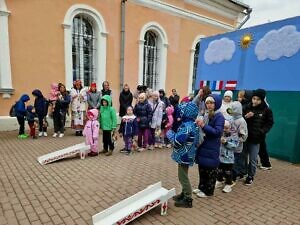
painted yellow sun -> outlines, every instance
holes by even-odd
[[[253,35],[251,33],[247,33],[243,35],[240,40],[240,44],[241,48],[246,49],[247,47],[248,49],[253,40]]]

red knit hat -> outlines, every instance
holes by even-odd
[[[91,83],[90,87],[93,88],[93,87],[96,88],[97,86],[95,82]]]

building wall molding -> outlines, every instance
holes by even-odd
[[[165,89],[165,85],[167,69],[167,50],[169,45],[168,43],[168,39],[167,34],[163,27],[158,23],[154,21],[151,21],[144,25],[141,30],[138,42],[139,46],[139,57],[138,78],[138,84],[142,84],[143,80],[143,76],[144,44],[145,43],[144,38],[146,32],[150,30],[154,32],[158,35],[158,48],[160,49],[159,56],[160,61],[158,66],[159,70],[159,80],[158,89]]]
[[[154,0],[148,1],[150,0],[128,0],[131,2],[142,6],[161,11],[165,13],[169,13],[169,14],[192,20],[193,20],[200,23],[208,24],[215,27],[223,29],[225,31],[231,31],[235,29],[235,27],[234,26],[215,19],[202,15],[199,14],[192,11],[181,8],[167,3],[159,0]]]
[[[95,9],[87,5],[83,4],[76,4],[71,6],[68,10],[66,14],[62,25],[64,29],[64,39],[65,61],[65,82],[67,89],[71,88],[73,84],[72,59],[72,26],[74,17],[79,14],[83,14],[87,16],[93,20],[96,39],[96,48],[98,53],[96,59],[96,82],[98,86],[101,86],[102,82],[106,80],[106,50],[108,33],[107,32],[104,19],[99,12]]]
[[[196,50],[195,48],[198,42],[201,42],[201,38],[205,38],[205,35],[201,35],[201,34],[197,36],[194,40],[191,47],[190,52],[190,59],[189,74],[188,89],[188,93],[191,93],[193,89],[192,85],[193,81],[193,77],[194,63],[194,58],[195,50]]]
[[[9,37],[8,22],[8,18],[10,14],[10,11],[8,11],[5,1],[6,0],[0,0],[0,93],[3,93],[2,97],[5,98],[10,98],[11,94],[13,94],[14,90],[12,86],[11,67],[10,56]]]

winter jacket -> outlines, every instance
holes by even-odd
[[[172,159],[179,164],[183,164],[191,166],[194,164],[196,152],[196,147],[198,144],[199,137],[198,139],[199,130],[198,126],[195,124],[195,120],[198,114],[198,108],[196,104],[191,102],[185,105],[182,109],[182,119],[183,123],[179,126],[177,133],[170,129],[166,134],[167,138],[169,139],[173,146]]]
[[[83,88],[79,90],[72,88],[70,92],[71,98],[72,99],[71,104],[71,110],[76,112],[81,111],[86,111],[87,93],[86,89],[84,88]]]
[[[173,115],[174,111],[174,107],[171,105],[166,108],[166,113],[168,120],[168,121],[164,129],[164,133],[165,133],[169,130],[172,129],[172,128],[174,121]]]
[[[146,100],[142,103],[140,102],[135,105],[134,109],[134,113],[137,117],[138,123],[139,128],[149,128],[150,124],[152,120],[152,110],[150,105],[149,104],[147,100]]]
[[[96,109],[92,109],[88,111],[93,115],[89,120],[88,119],[84,127],[83,134],[86,138],[86,144],[89,145],[96,144],[94,143],[98,140],[99,134],[99,123],[97,119],[98,119],[98,110]]]
[[[220,147],[220,162],[226,164],[234,164],[234,154],[236,151],[236,149],[239,145],[239,140],[237,136],[230,134],[232,133],[226,134],[224,132],[223,137],[226,141],[223,145],[223,142]]]
[[[181,119],[180,112],[179,113],[180,109],[179,105],[178,105],[174,107],[173,119],[172,130],[175,132],[177,132],[178,129],[181,124],[181,121],[178,121],[178,119]]]
[[[150,127],[153,129],[160,128],[161,126],[163,114],[164,107],[164,103],[158,99],[159,100],[155,102],[151,101],[148,101],[149,104],[152,110],[152,118]]]
[[[214,168],[218,167],[219,163],[220,141],[223,132],[224,126],[224,121],[225,121],[224,117],[221,112],[216,112],[221,106],[222,102],[222,98],[218,95],[212,94],[208,96],[210,96],[214,98],[215,102],[215,114],[202,129],[205,134],[203,143],[200,145],[197,151],[197,156],[196,160],[199,165],[199,166],[207,168]]]
[[[257,144],[266,139],[266,135],[272,127],[274,123],[272,110],[268,107],[264,101],[261,101],[263,102],[259,105],[255,107],[252,106],[252,103],[249,103],[245,108],[244,113],[243,111],[244,116],[249,112],[253,112],[254,116],[250,118],[245,118],[245,119],[247,123],[248,133],[248,137],[247,142]]]
[[[36,114],[33,112],[31,111],[35,108],[31,105],[30,105],[28,106],[27,106],[26,110],[27,110],[26,114],[26,118],[29,124],[32,123],[34,123],[34,119]]]
[[[238,137],[239,141],[239,144],[235,150],[236,153],[241,153],[243,148],[243,143],[247,140],[248,134],[247,124],[245,120],[242,115],[242,106],[240,102],[236,101],[233,101],[231,105],[231,111],[230,115],[232,116],[231,128],[231,132],[233,136]]]
[[[105,95],[109,95],[111,98],[112,94],[112,91],[110,90],[106,90],[102,89],[101,91],[101,95],[104,96]]]
[[[125,115],[124,117],[123,115],[121,122],[120,127],[118,132],[122,134],[123,136],[128,137],[128,136],[131,137],[138,135],[138,124],[135,115],[129,116],[130,115]]]
[[[231,108],[231,106],[232,102],[226,103],[228,102],[222,101],[222,105],[220,109],[220,111],[223,115],[226,120],[231,122],[232,120],[232,116],[227,113],[227,109],[230,108]]]
[[[71,99],[70,95],[66,92],[62,95],[62,97],[57,99],[56,102],[54,110],[53,114],[54,112],[54,114],[61,113],[66,113],[68,110]]]
[[[32,95],[36,96],[35,97],[34,106],[36,113],[39,117],[45,117],[47,115],[48,111],[48,104],[49,106],[47,99],[45,99],[43,95],[39,89],[35,89],[34,91],[33,89]]]
[[[180,98],[180,96],[178,95],[173,95],[175,96],[171,95],[169,98],[169,100],[170,104],[174,107],[179,104]]]
[[[127,114],[126,113],[127,107],[131,106],[132,105],[133,97],[132,93],[129,91],[126,92],[124,89],[120,94],[119,99],[120,106],[119,111],[119,116],[122,117]]]
[[[87,96],[88,108],[91,109],[100,109],[101,101],[101,92],[98,91],[94,92],[89,91],[88,93],[87,91]]]
[[[116,112],[115,110],[112,106],[112,101],[110,96],[108,95],[104,95],[101,99],[100,116],[99,118],[100,122],[100,126],[102,130],[110,131],[114,129],[116,129],[117,123]],[[107,106],[105,106],[103,105],[103,101],[105,101],[107,102]]]
[[[25,102],[29,101],[30,99],[30,98],[27,94],[23,94],[25,95],[22,95],[20,99],[19,98],[19,102],[18,100],[15,105],[15,109],[16,117],[25,117],[26,115],[26,111],[27,113],[25,106]]]

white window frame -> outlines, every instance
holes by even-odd
[[[1,96],[4,98],[10,98],[12,93],[15,91],[12,87],[11,67],[10,56],[9,40],[8,21],[8,16],[10,15],[10,11],[8,11],[5,1],[6,0],[0,0],[0,91],[3,95]]]
[[[191,93],[193,89],[192,85],[193,81],[193,77],[194,63],[194,57],[196,49],[196,46],[199,41],[200,46],[199,47],[200,49],[201,45],[201,39],[205,37],[205,35],[198,35],[194,40],[192,44],[192,46],[190,50],[190,59],[189,76],[188,89],[188,93]],[[199,55],[200,57],[200,53],[199,51]]]
[[[64,18],[63,25],[64,31],[65,67],[65,84],[68,90],[73,86],[72,56],[72,30],[73,20],[75,16],[79,14],[83,14],[87,16],[95,22],[93,27],[95,34],[96,40],[95,46],[97,54],[95,61],[95,72],[96,82],[98,86],[101,86],[102,82],[106,80],[106,49],[107,35],[108,35],[103,17],[101,15],[97,10],[87,5],[83,4],[75,4],[69,8]]]
[[[157,48],[159,49],[159,53],[158,56],[159,60],[157,64],[158,80],[158,84],[156,85],[157,89],[165,89],[165,85],[167,68],[167,58],[168,40],[167,35],[164,29],[156,22],[149,22],[142,27],[139,38],[139,58],[138,79],[138,84],[142,84],[143,80],[143,73],[144,41],[145,43],[144,38],[147,31],[153,31],[157,36]]]

